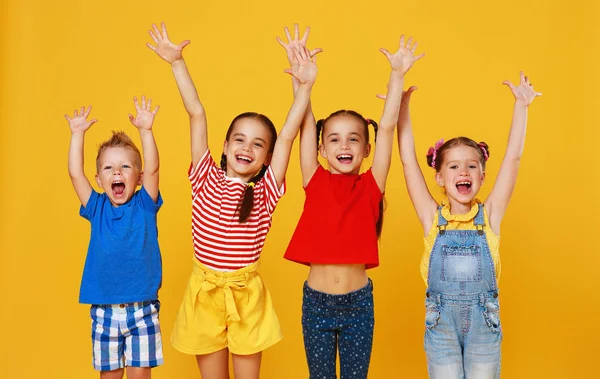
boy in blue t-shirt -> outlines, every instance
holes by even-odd
[[[72,117],[65,115],[71,131],[68,166],[72,183],[81,203],[80,215],[91,222],[91,236],[81,284],[79,303],[91,304],[93,352],[93,364],[95,369],[100,371],[100,378],[122,378],[126,367],[128,378],[151,378],[151,368],[163,364],[162,343],[158,314],[160,306],[158,294],[162,279],[162,265],[158,242],[156,216],[163,202],[159,190],[159,155],[151,127],[159,107],[151,111],[151,100],[142,96],[141,106],[135,97],[136,117],[129,115],[130,122],[140,131],[145,169],[143,172],[140,152],[131,139],[123,132],[114,132],[111,138],[100,145],[96,161],[96,183],[104,190],[103,194],[94,191],[84,172],[83,149],[85,132],[98,120],[87,120],[91,107],[75,110]],[[136,192],[137,185],[143,186]]]

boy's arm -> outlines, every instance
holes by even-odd
[[[526,76],[521,71],[520,76],[520,86],[515,86],[509,81],[502,82],[510,88],[515,98],[512,122],[509,134],[507,148],[497,177],[491,192],[484,204],[487,210],[491,229],[495,234],[500,235],[500,224],[505,212],[514,189],[525,141],[528,107],[537,96],[541,96],[541,93],[535,91]]]
[[[308,50],[303,46],[295,52],[298,63],[294,68],[285,70],[297,80],[299,84],[294,100],[284,124],[280,132],[276,142],[271,160],[271,167],[278,185],[282,185],[289,162],[289,159],[293,142],[297,135],[298,131],[306,113],[312,87],[316,78],[317,68],[315,62],[317,57],[310,58]]]
[[[79,112],[75,110],[72,118],[66,114],[64,115],[69,124],[71,132],[71,137],[69,149],[68,164],[68,169],[71,180],[76,193],[83,207],[86,206],[92,192],[92,187],[84,172],[84,138],[85,132],[98,120],[94,119],[87,122],[87,118],[91,110],[91,105],[86,109],[82,106]]]
[[[318,145],[316,129],[316,123],[311,104],[309,101],[300,129],[300,161],[303,180],[303,187],[306,187],[319,165],[318,158]],[[284,28],[288,43],[284,42],[280,37],[275,38],[285,50],[292,71],[298,64],[298,60],[295,59],[294,50],[306,47],[311,28],[307,27],[301,39],[299,37],[299,32],[298,25],[294,23],[294,37],[292,40],[288,27]],[[298,90],[299,84],[298,80],[292,76],[293,92],[295,97]],[[322,51],[321,47],[308,52],[311,58]]]
[[[139,130],[143,154],[143,164],[142,183],[146,191],[155,203],[157,202],[159,190],[159,156],[157,147],[152,128],[155,116],[159,109],[159,105],[152,112],[151,107],[151,98],[146,102],[145,96],[142,96],[141,107],[136,97],[134,97],[134,103],[137,113],[135,118],[129,113],[129,121]]]
[[[392,151],[394,130],[397,124],[402,96],[402,91],[405,75],[415,62],[424,56],[424,54],[414,55],[417,45],[416,41],[411,47],[412,39],[410,37],[405,45],[404,40],[404,36],[401,36],[399,49],[393,55],[385,49],[380,49],[390,62],[391,70],[387,93],[384,107],[378,130],[372,168],[372,173],[382,193],[384,192],[391,161],[391,155]]]
[[[186,110],[189,116],[190,126],[192,164],[195,167],[208,148],[207,125],[206,117],[204,108],[200,100],[195,86],[182,56],[182,49],[191,42],[187,40],[182,42],[178,45],[173,44],[168,37],[166,26],[162,23],[162,31],[152,24],[153,30],[148,32],[156,44],[156,46],[147,43],[146,45],[164,60],[171,64],[173,73],[182,99]]]

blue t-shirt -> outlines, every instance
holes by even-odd
[[[158,299],[158,293],[162,280],[162,263],[158,242],[157,213],[164,202],[159,192],[156,204],[152,199],[143,186],[128,202],[118,207],[114,207],[105,193],[99,194],[93,190],[85,208],[81,206],[80,215],[90,221],[91,225],[90,241],[81,283],[79,302],[87,304],[114,304],[154,300]]]

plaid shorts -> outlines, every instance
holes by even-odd
[[[162,343],[158,314],[160,307],[160,302],[156,300],[123,304],[103,305],[92,305],[90,312],[92,320],[93,365],[96,370],[107,371],[118,369],[126,366],[137,367],[154,367],[163,364]]]

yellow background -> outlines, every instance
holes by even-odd
[[[480,197],[485,198],[496,175],[507,141],[513,101],[509,90],[500,84],[505,78],[517,82],[519,70],[524,70],[543,96],[531,106],[526,145],[517,187],[502,227],[502,319],[504,331],[503,378],[587,378],[597,362],[599,249],[598,240],[599,106],[599,8],[595,1],[354,1],[87,1],[71,0],[51,1],[3,0],[0,28],[1,45],[0,180],[1,209],[0,262],[0,378],[96,378],[91,363],[89,307],[76,303],[89,234],[89,223],[78,215],[79,204],[67,174],[68,126],[62,115],[82,105],[93,104],[92,117],[100,119],[86,135],[86,173],[93,178],[96,145],[110,135],[110,129],[123,129],[139,141],[136,129],[128,123],[127,113],[133,111],[132,96],[146,94],[162,107],[154,128],[161,156],[161,190],[166,202],[159,215],[160,241],[164,265],[161,318],[166,364],[153,372],[154,379],[199,377],[194,358],[174,351],[168,340],[191,266],[190,188],[186,175],[190,159],[187,118],[168,65],[143,45],[150,40],[146,32],[152,22],[166,21],[173,41],[192,40],[185,56],[208,113],[210,144],[215,157],[221,152],[226,127],[234,116],[248,109],[265,113],[280,127],[292,99],[284,52],[274,39],[286,25],[312,26],[310,46],[325,49],[318,59],[319,77],[313,93],[314,113],[321,118],[340,108],[351,108],[378,120],[383,104],[374,95],[385,90],[389,66],[377,48],[395,49],[402,32],[416,37],[427,56],[413,67],[405,83],[420,85],[413,99],[416,144],[423,167],[425,150],[438,139],[463,134],[491,145],[487,182]],[[426,367],[423,346],[423,283],[418,272],[422,249],[422,231],[407,195],[398,156],[395,150],[386,194],[388,204],[380,250],[381,267],[369,272],[375,283],[376,325],[370,378],[426,378]],[[281,258],[301,212],[304,197],[295,145],[288,174],[288,192],[278,206],[263,256],[262,274],[273,296],[286,339],[263,354],[262,378],[307,378],[301,331],[301,289],[308,270]],[[433,187],[433,171],[424,173]]]

